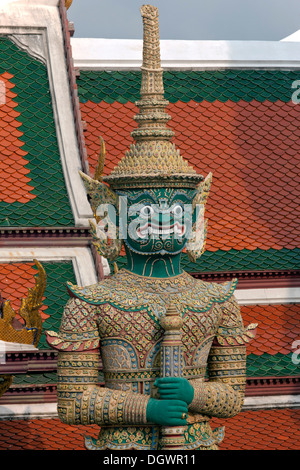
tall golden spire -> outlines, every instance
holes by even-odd
[[[166,126],[171,117],[164,111],[169,103],[164,97],[163,72],[161,65],[159,32],[158,9],[150,5],[145,5],[140,8],[143,21],[143,56],[141,89],[140,93],[141,98],[136,104],[139,109],[139,113],[134,118],[138,126],[131,134],[135,141],[120,162],[104,180],[114,188],[118,189],[167,186],[172,187],[194,187],[203,179],[181,156],[179,151],[171,141],[175,133]]]
[[[164,97],[163,70],[161,66],[158,11],[158,8],[148,5],[141,6],[144,30],[143,39],[143,63],[141,68],[142,74],[141,93],[141,100],[136,103],[140,110],[138,115],[134,118],[140,127],[133,131],[131,135],[137,142],[152,139],[169,140],[174,136],[174,132],[167,128],[166,123],[172,118],[164,111],[169,103]]]

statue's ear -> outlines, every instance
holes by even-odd
[[[112,214],[117,215],[119,207],[119,196],[103,182],[103,173],[105,157],[105,145],[104,140],[100,136],[100,151],[98,163],[95,170],[94,179],[79,170],[79,172],[86,190],[91,208],[96,222],[89,220],[93,243],[100,255],[111,261],[115,260],[119,255],[123,244],[123,240],[119,238],[119,231],[117,224],[116,217],[111,218]],[[98,209],[102,205],[106,206],[100,217]],[[108,205],[114,206],[112,212],[108,207]]]
[[[197,188],[197,193],[193,200],[193,208],[200,204],[204,206],[205,206],[207,201],[212,181],[212,173],[210,172],[205,179],[205,180],[200,183],[199,184]]]
[[[96,215],[98,207],[102,204],[112,204],[118,210],[118,195],[104,183],[98,180],[92,179],[91,177],[80,171],[78,171],[83,181],[89,200],[90,205],[92,209],[94,216],[97,221],[97,217]]]
[[[207,230],[207,222],[204,218],[205,207],[208,197],[210,188],[212,181],[212,173],[209,173],[205,180],[198,185],[198,191],[196,195],[193,200],[193,209],[197,209],[196,215],[196,219],[193,225],[193,230],[192,235],[188,242],[186,246],[188,256],[191,261],[195,262],[203,253],[205,249],[205,245]]]
[[[89,200],[90,205],[92,209],[96,224],[91,220],[89,220],[92,238],[93,238],[93,243],[100,255],[111,261],[114,261],[120,253],[123,241],[119,239],[118,235],[119,231],[114,221],[111,221],[108,215],[108,211],[104,211],[101,216],[97,215],[97,210],[100,205],[113,205],[117,213],[119,200],[118,199],[118,195],[105,184],[99,180],[93,179],[80,171],[80,175],[83,181]],[[95,225],[102,221],[103,227]],[[114,235],[111,240],[112,232],[114,232]]]

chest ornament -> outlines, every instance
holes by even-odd
[[[104,304],[108,304],[120,310],[137,312],[142,310],[146,310],[151,318],[158,324],[161,317],[165,316],[167,306],[171,304],[175,306],[179,312],[183,315],[188,311],[193,312],[205,312],[209,310],[214,303],[222,303],[229,299],[233,294],[238,280],[235,279],[228,283],[224,284],[207,283],[196,279],[184,272],[180,275],[169,278],[151,278],[137,275],[123,269],[111,277],[101,282],[91,286],[81,287],[72,284],[68,282],[67,287],[71,296],[76,297],[90,304],[99,306]]]

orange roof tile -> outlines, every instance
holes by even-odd
[[[107,158],[106,159],[105,174],[109,174],[134,140],[130,137],[130,132],[136,127],[132,117],[138,112],[137,106],[129,102],[126,104],[121,104],[117,102],[110,104],[103,102],[98,105],[96,105],[90,101],[81,106],[82,119],[87,123],[87,129],[85,133],[85,139],[90,167],[92,173],[94,171],[97,163],[100,150],[100,145],[99,136],[103,137],[105,141]]]
[[[13,100],[18,96],[10,90],[16,86],[10,81],[14,76],[6,72],[0,75],[0,80],[5,83],[6,96],[5,97],[5,103],[0,105],[0,196],[0,200],[9,203],[19,202],[24,204],[37,196],[31,193],[34,188],[27,184],[32,180],[24,175],[29,175],[30,170],[24,167],[30,162],[22,157],[27,155],[26,151],[20,150],[24,143],[19,139],[24,134],[16,129],[22,125],[16,120],[21,114],[14,109],[18,104]]]
[[[247,353],[259,355],[266,353],[274,355],[279,353],[284,354],[290,354],[293,341],[300,339],[300,325],[299,321],[300,315],[300,304],[283,304],[279,305],[273,304],[271,305],[256,305],[242,306],[241,309],[243,320],[245,325],[252,323],[258,324],[256,337],[247,346]]]
[[[254,100],[250,102],[204,102],[199,103],[192,101],[171,103],[167,109],[172,118],[169,125],[176,132],[174,141],[184,157],[203,175],[213,172],[213,183],[206,213],[209,222],[207,243],[206,247],[208,251],[254,249],[292,249],[300,245],[299,221],[300,173],[300,132],[299,128],[300,110],[291,102],[259,102]],[[105,139],[107,151],[105,174],[109,174],[133,141],[129,133],[136,127],[133,117],[138,110],[131,101],[124,104],[117,102],[96,104],[89,101],[81,104],[82,117],[87,124],[87,130],[85,134],[87,151],[92,173],[96,164],[100,147],[99,140],[100,135]]]
[[[5,450],[81,450],[84,448],[83,443],[83,437],[86,432],[89,432],[89,427],[79,426],[70,426],[63,424],[59,419],[43,419],[39,420],[23,420],[1,421],[0,449]]]
[[[9,300],[13,309],[16,311],[16,318],[20,319],[18,313],[21,303],[21,298],[26,298],[28,294],[28,290],[33,288],[35,284],[34,276],[36,276],[37,272],[34,263],[27,262],[29,263],[1,263],[0,268],[0,293],[3,300]],[[43,321],[50,316],[44,313],[48,306],[44,304],[40,310]]]
[[[211,422],[213,429],[225,425],[225,437],[220,446],[220,450],[299,450],[300,434],[299,424],[300,410],[292,409],[273,409],[269,410],[244,411],[232,418],[226,419],[219,419],[213,418]],[[32,420],[17,420],[1,421],[0,450],[84,450],[84,436],[97,437],[99,430],[98,426],[72,426],[64,424],[59,419],[36,419]]]
[[[220,446],[220,450],[299,450],[300,446],[300,429],[299,427],[300,409],[273,409],[271,410],[257,410],[242,412],[236,416],[226,420],[212,419],[212,425],[219,426],[225,425],[225,437],[223,442]]]

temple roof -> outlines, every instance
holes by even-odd
[[[220,450],[299,450],[300,433],[298,423],[300,415],[300,410],[286,408],[280,409],[241,412],[237,417],[227,419],[225,437],[220,446]],[[64,424],[59,419],[31,419],[29,420],[16,420],[1,422],[0,450],[84,450],[84,436],[89,435],[96,438],[100,429],[96,426],[72,426]],[[212,419],[212,428],[224,425],[224,420]],[[243,432],[247,428],[247,433]]]
[[[162,41],[165,97],[170,103],[166,111],[173,117],[168,125],[175,133],[174,142],[185,159],[201,174],[213,173],[213,182],[206,208],[208,231],[206,252],[193,264],[184,253],[182,267],[198,278],[220,282],[238,276],[237,294],[245,324],[258,323],[257,335],[247,349],[246,407],[237,417],[226,420],[226,435],[222,449],[299,449],[298,409],[288,407],[291,396],[299,409],[299,364],[292,360],[294,342],[299,339],[299,281],[300,277],[299,180],[300,155],[298,89],[300,55],[297,43],[287,42]],[[60,25],[47,31],[51,57],[41,57],[19,41],[24,32],[13,15],[13,5],[9,11],[19,34],[17,38],[0,36],[0,83],[6,83],[6,103],[1,102],[0,85],[0,193],[0,228],[2,247],[0,251],[0,292],[4,299],[9,299],[17,312],[21,300],[32,286],[36,270],[32,261],[34,256],[43,263],[48,281],[41,315],[44,329],[58,331],[63,308],[68,298],[65,282],[88,285],[96,281],[97,269],[103,265],[93,254],[87,228],[87,201],[78,176],[78,167],[93,174],[100,149],[99,135],[104,137],[107,151],[105,173],[109,175],[133,142],[130,134],[137,125],[133,118],[137,112],[136,102],[140,96],[141,41],[70,39],[65,9],[60,6],[63,35],[59,37]],[[20,404],[28,411],[33,404],[42,408],[56,403],[56,354],[50,350],[42,334],[38,352],[10,353],[7,366],[14,377],[13,384],[0,399],[0,411],[12,409],[7,419],[1,419],[0,449],[82,449],[85,431],[82,427],[65,425],[56,419],[19,419],[15,408]],[[59,2],[55,0],[35,0],[27,8],[43,4],[42,12],[53,12]],[[63,59],[65,67],[53,67],[53,56]],[[38,45],[41,39],[34,24],[32,32]],[[32,21],[46,20],[40,15],[31,15]],[[223,425],[224,420],[212,420],[215,427]],[[54,43],[60,52],[57,57],[51,50]],[[124,256],[117,260],[119,268],[125,264]],[[75,70],[71,58],[72,43],[74,52]],[[1,15],[0,26],[8,19]]]
[[[274,70],[226,70],[186,71],[165,71],[164,78],[166,99],[170,101],[168,112],[172,118],[169,125],[175,132],[174,143],[199,173],[206,175],[211,170],[213,174],[213,182],[206,208],[208,227],[206,253],[195,265],[184,261],[184,268],[190,271],[231,270],[239,264],[239,269],[277,269],[281,268],[294,269],[299,265],[299,192],[300,146],[298,121],[300,117],[300,110],[292,101],[291,85],[298,77],[298,71]],[[91,172],[94,170],[100,146],[99,135],[105,138],[107,151],[105,173],[108,174],[117,163],[132,142],[130,135],[135,126],[133,117],[136,111],[135,101],[139,98],[140,73],[135,71],[92,71],[82,70],[77,81],[82,117],[86,124],[85,139]]]
[[[0,226],[8,227],[41,226],[69,226],[75,224],[69,201],[61,163],[46,66],[40,61],[23,51],[7,37],[0,37],[0,78],[6,89],[5,103],[0,106],[1,119],[0,132],[0,150],[2,157],[0,165],[0,186],[1,190],[0,203]]]

